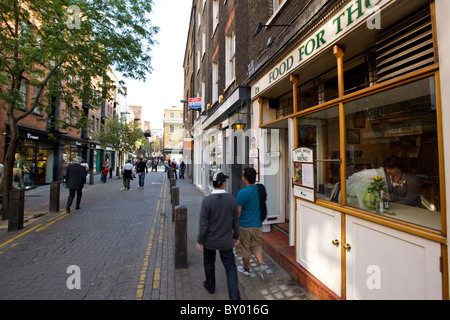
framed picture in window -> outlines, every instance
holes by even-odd
[[[347,129],[347,143],[350,144],[359,144],[360,142],[360,130],[358,129]]]

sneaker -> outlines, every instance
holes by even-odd
[[[242,266],[238,266],[238,271],[247,276],[251,275],[250,274],[250,270],[248,269],[246,269]]]
[[[260,265],[260,267],[259,274],[263,281],[264,280],[268,280],[269,276],[267,272],[266,267],[264,265]]]

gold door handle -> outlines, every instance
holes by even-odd
[[[336,240],[332,240],[332,244],[336,246],[338,246],[340,242],[339,241],[338,239],[334,239]]]
[[[350,251],[351,249],[351,245],[347,243],[343,245],[343,247],[346,251]]]

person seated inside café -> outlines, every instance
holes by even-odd
[[[386,183],[389,194],[389,201],[391,202],[413,206],[419,206],[421,202],[420,197],[420,181],[418,177],[411,173],[405,172],[405,168],[403,160],[396,156],[390,156],[384,162],[384,167],[386,174]]]

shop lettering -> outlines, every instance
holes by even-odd
[[[39,140],[39,137],[37,136],[35,136],[29,133],[27,133],[27,139]]]
[[[333,24],[336,25],[337,30],[336,35],[342,32],[344,28],[341,22],[345,22],[345,17],[347,17],[347,22],[346,27],[348,27],[364,15],[366,10],[372,9],[379,4],[383,0],[364,0],[364,6],[363,4],[363,0],[356,0],[356,2],[348,7],[347,9],[340,14],[337,18],[333,20]]]
[[[304,55],[309,56],[323,45],[326,44],[326,40],[324,38],[325,34],[325,30],[321,30],[320,32],[316,34],[316,36],[310,39],[306,44],[302,46],[298,49],[299,53],[299,60],[297,61],[301,62],[303,59]]]
[[[277,78],[283,75],[292,68],[294,62],[294,58],[293,56],[289,56],[286,60],[287,61],[284,61],[276,68],[269,74],[269,83],[270,83],[277,80]]]
[[[348,32],[357,26],[362,21],[367,18],[367,29],[381,29],[381,11],[383,7],[396,0],[351,0],[349,4],[345,6],[307,38],[303,42],[298,44],[291,52],[284,56],[277,65],[262,77],[258,81],[252,88],[253,95],[258,95],[265,91],[268,87],[273,85],[297,69],[313,57],[326,48],[334,44]]]

